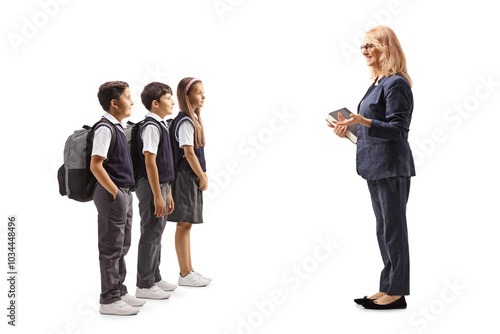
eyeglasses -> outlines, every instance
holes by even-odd
[[[369,52],[374,45],[370,43],[365,44],[360,47],[362,53],[367,52]]]

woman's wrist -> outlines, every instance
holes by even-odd
[[[365,126],[369,128],[371,127],[372,120],[367,118],[363,117],[360,123]]]

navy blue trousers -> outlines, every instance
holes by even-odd
[[[410,177],[391,177],[377,180],[367,180],[368,186],[370,191],[373,208],[376,218],[376,231],[380,250],[384,266],[380,278],[380,292],[384,292],[390,295],[410,295],[409,282],[409,254],[408,237],[406,215],[406,207],[409,195],[410,183]]]

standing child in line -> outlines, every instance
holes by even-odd
[[[203,223],[202,212],[203,204],[202,191],[206,190],[208,186],[205,161],[204,148],[205,143],[203,123],[200,114],[205,99],[203,87],[201,80],[196,78],[188,77],[180,81],[177,88],[177,97],[181,110],[173,122],[172,131],[174,158],[176,173],[173,189],[173,197],[175,201],[175,208],[172,214],[168,216],[169,221],[177,222],[175,241],[176,250],[180,269],[178,284],[185,286],[206,286],[212,279],[205,277],[193,269],[191,261],[190,232],[192,224]]]
[[[171,191],[170,184],[174,179],[174,169],[170,136],[164,118],[173,113],[174,102],[171,89],[168,85],[157,82],[152,82],[144,87],[141,97],[143,104],[149,111],[137,134],[137,146],[142,164],[136,192],[139,202],[139,209],[141,220],[141,236],[138,251],[137,282],[136,298],[163,299],[169,298],[171,294],[166,291],[172,291],[178,286],[162,280],[159,269],[161,253],[161,239],[167,220],[167,214],[171,214],[174,208]]]
[[[126,274],[125,257],[130,247],[131,239],[132,207],[132,195],[129,188],[135,184],[132,161],[126,137],[121,124],[124,119],[130,116],[133,104],[128,84],[121,81],[111,81],[101,85],[98,92],[98,99],[105,112],[102,119],[94,126],[94,134],[90,165],[90,169],[97,180],[93,195],[93,200],[98,212],[98,239],[99,257],[101,278],[100,313],[114,315],[133,315],[139,312],[138,307],[146,303],[128,294],[124,282]]]

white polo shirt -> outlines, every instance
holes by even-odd
[[[152,124],[147,124],[143,129],[141,134],[141,138],[143,142],[143,148],[142,153],[149,152],[156,155],[157,154],[160,138],[160,131],[156,125]],[[150,117],[161,123],[162,126],[168,131],[165,121],[161,117],[154,113],[148,112],[145,117]]]
[[[97,155],[103,157],[107,160],[107,156],[112,137],[112,133],[110,128],[105,125],[100,127],[94,132],[93,146],[91,156]],[[114,116],[107,112],[105,112],[104,117],[108,119],[111,123],[116,124],[121,124]],[[121,126],[117,126],[118,130],[124,132]]]
[[[186,145],[190,146],[194,146],[194,137],[195,131],[194,126],[190,120],[183,120],[179,126],[178,136],[179,140],[179,147],[182,148]],[[198,120],[198,118],[196,114],[194,114],[195,119]],[[200,128],[201,130],[201,124],[197,121]]]

